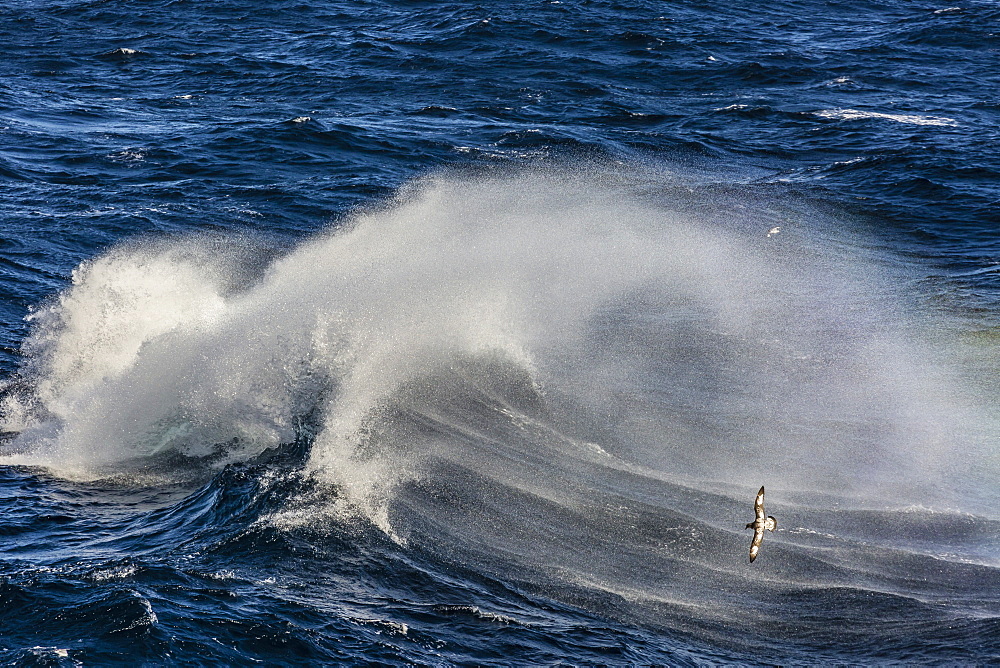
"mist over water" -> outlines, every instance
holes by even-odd
[[[4,398],[5,430],[20,432],[7,446],[6,463],[43,467],[58,476],[89,479],[154,470],[168,477],[177,457],[212,470],[303,438],[311,445],[301,475],[312,482],[301,498],[263,519],[282,530],[363,520],[398,543],[612,617],[717,635],[715,624],[736,625],[748,635],[765,631],[770,615],[743,619],[747,608],[774,605],[773,595],[799,597],[805,587],[873,587],[872,562],[891,573],[896,553],[868,554],[858,568],[866,540],[847,537],[857,517],[840,511],[967,509],[990,493],[952,484],[984,462],[976,432],[985,421],[954,360],[939,348],[948,323],[912,298],[914,268],[869,244],[842,221],[798,200],[760,202],[751,192],[703,187],[694,176],[617,166],[525,171],[497,175],[442,173],[412,183],[382,205],[354,213],[328,230],[278,253],[261,239],[200,236],[135,240],[81,265],[63,294],[32,311],[25,364]],[[764,547],[780,571],[753,574],[744,563],[752,493],[765,483],[781,529]],[[974,539],[961,559],[993,562]],[[906,584],[879,586],[910,597]]]
[[[405,397],[434,395],[445,403],[454,398],[439,390],[467,374],[488,394],[515,381],[492,376],[509,367],[543,413],[532,416],[567,436],[577,434],[625,460],[674,477],[753,486],[762,479],[793,489],[871,494],[911,494],[970,449],[965,427],[977,408],[927,341],[942,324],[909,300],[907,266],[854,238],[845,224],[807,207],[757,206],[749,193],[700,191],[678,174],[664,174],[655,190],[640,169],[589,168],[489,176],[438,175],[413,183],[380,207],[360,212],[277,257],[254,238],[189,237],[136,240],[78,267],[68,290],[34,311],[19,392],[6,397],[6,430],[19,431],[17,460],[77,473],[171,449],[195,457],[244,458],[291,439],[307,415],[318,431],[310,463],[350,488],[371,476],[388,476],[377,487],[405,474],[407,456],[421,457],[404,443],[383,445],[386,465],[377,465],[369,443]]]

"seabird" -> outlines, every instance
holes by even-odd
[[[764,487],[762,486],[757,494],[754,505],[755,513],[755,520],[747,524],[745,528],[754,528],[754,534],[749,552],[751,564],[755,559],[764,536],[764,529],[774,532],[777,522],[773,516],[765,516],[764,503]]]

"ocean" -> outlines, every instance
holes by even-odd
[[[681,0],[539,0],[466,3],[413,0],[7,0],[0,12],[0,664],[24,666],[413,665],[644,665],[994,664],[1000,661],[1000,94],[1000,6],[989,0]],[[749,562],[755,495],[761,485],[777,525]]]

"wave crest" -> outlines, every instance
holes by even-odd
[[[539,490],[580,462],[646,470],[666,479],[728,481],[777,478],[793,489],[916,496],[928,467],[951,467],[973,406],[929,347],[919,341],[896,279],[909,270],[852,239],[839,222],[800,204],[754,199],[683,174],[610,167],[472,177],[438,175],[411,184],[383,206],[360,212],[280,255],[257,240],[206,238],[133,242],[80,266],[65,292],[32,314],[33,330],[24,347],[27,362],[3,398],[5,429],[20,431],[6,459],[79,476],[170,451],[219,465],[310,434],[309,472],[341,488],[341,501],[361,508],[388,531],[395,488],[420,479],[444,460],[459,462],[489,479],[506,470],[502,483],[518,486],[540,453],[556,462],[534,466]]]

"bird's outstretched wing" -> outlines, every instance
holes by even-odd
[[[750,562],[752,563],[755,559],[759,550],[763,537],[764,530],[763,527],[758,525],[755,529],[750,549]]]
[[[764,493],[765,495],[764,487],[762,486],[756,496],[754,507],[757,521],[763,522],[765,520],[764,499]]]

